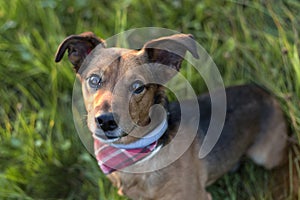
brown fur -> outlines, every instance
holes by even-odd
[[[177,101],[168,105],[165,99],[164,90],[162,86],[155,84],[149,84],[140,94],[132,94],[127,91],[131,83],[137,79],[147,83],[154,77],[166,82],[174,76],[174,70],[179,71],[182,60],[187,50],[197,59],[197,51],[191,35],[180,34],[157,39],[146,43],[140,51],[117,48],[106,48],[103,40],[97,38],[91,33],[85,33],[81,35],[68,37],[60,46],[57,53],[56,62],[60,61],[65,51],[69,49],[69,59],[73,64],[82,83],[82,88],[86,109],[88,113],[88,128],[94,133],[98,127],[95,123],[95,117],[113,111],[118,113],[119,125],[125,128],[131,134],[119,138],[118,143],[128,144],[142,137],[139,126],[146,126],[150,123],[149,113],[151,106],[155,103],[161,103],[169,112],[168,129],[161,140],[166,146],[153,157],[146,161],[130,166],[127,171],[139,169],[150,169],[164,161],[179,148],[184,148],[185,142],[171,142],[175,135],[180,123],[185,125],[185,133],[181,135],[179,141],[184,141],[189,133],[189,120],[194,116],[187,116],[180,122],[180,116],[181,112]],[[280,165],[285,156],[286,140],[286,125],[280,108],[274,97],[255,85],[245,85],[226,88],[227,100],[227,112],[225,124],[221,136],[213,149],[204,159],[199,159],[198,155],[210,117],[210,98],[208,94],[201,95],[198,99],[201,113],[197,137],[184,153],[184,154],[171,164],[157,171],[146,173],[129,173],[117,171],[107,176],[118,189],[120,194],[124,194],[133,199],[187,199],[211,199],[210,194],[206,192],[205,187],[211,184],[222,175],[227,172],[238,162],[242,155],[246,154],[258,164],[270,169]],[[150,62],[169,66],[171,70],[163,71],[159,74],[150,70],[135,67]],[[89,88],[87,80],[91,74],[98,74],[102,80],[101,87],[96,90]],[[182,102],[188,113],[194,109],[190,106],[190,100]],[[89,50],[97,40],[99,45],[89,54]],[[73,53],[78,47],[80,54]],[[117,87],[119,81],[123,87]],[[127,113],[124,105],[129,107]]]

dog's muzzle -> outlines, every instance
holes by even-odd
[[[95,118],[95,121],[98,127],[102,129],[105,135],[108,139],[115,139],[123,136],[122,131],[120,131],[117,123],[115,119],[116,118],[117,118],[116,114],[109,112],[110,113],[105,113],[100,115]]]

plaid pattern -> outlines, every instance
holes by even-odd
[[[113,172],[114,171],[122,169],[133,164],[149,155],[155,148],[157,146],[157,142],[155,142],[143,148],[131,149],[120,149],[101,142],[98,139],[94,138],[94,145],[95,155],[99,165],[104,174],[108,174]]]

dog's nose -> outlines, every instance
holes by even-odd
[[[115,130],[118,126],[114,118],[113,113],[106,113],[99,115],[95,120],[97,124],[104,132],[111,131]]]

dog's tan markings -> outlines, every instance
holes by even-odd
[[[94,104],[95,113],[99,114],[101,112],[109,112],[111,108],[112,97],[112,93],[110,91],[104,90],[100,90],[94,95],[94,99],[93,106]]]
[[[117,72],[119,67],[120,61],[120,56],[115,56],[117,57],[113,62],[108,65],[100,66],[101,76],[102,79],[101,88],[96,91],[93,95],[93,107],[95,111],[96,114],[107,112],[111,112],[112,106],[112,102],[114,86],[115,85],[117,80],[116,80],[118,75],[114,72]]]
[[[129,106],[129,110],[132,118],[134,122],[140,126],[144,126],[148,124],[150,119],[149,118],[149,112],[150,108],[154,103],[154,96],[156,87],[152,86],[150,86],[145,90],[147,90],[145,93],[140,96],[134,96],[134,94],[131,98]]]

